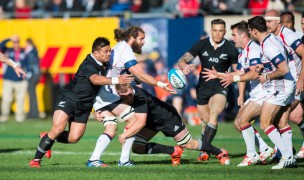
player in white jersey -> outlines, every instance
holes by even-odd
[[[294,30],[294,18],[293,14],[288,12],[282,13],[282,17],[279,17],[279,12],[275,10],[270,10],[266,12],[265,16],[268,32],[273,33],[281,42],[284,46],[286,50],[288,57],[288,64],[293,76],[297,83],[296,90],[295,95],[296,93],[295,99],[292,103],[290,109],[290,115],[284,113],[285,118],[282,122],[281,120],[279,126],[282,136],[287,143],[292,144],[292,138],[289,132],[292,131],[291,130],[288,124],[288,118],[293,122],[299,126],[302,131],[304,130],[303,124],[303,107],[301,103],[299,103],[303,100],[304,94],[303,89],[304,69],[303,67],[304,63],[302,63],[304,60],[304,46],[299,36]],[[289,28],[283,25],[285,24],[289,25]],[[292,153],[292,146],[290,150]]]
[[[242,162],[237,166],[248,166],[254,164],[256,164],[259,160],[264,161],[273,153],[273,149],[271,148],[265,143],[256,130],[250,123],[253,119],[259,116],[262,104],[265,98],[262,90],[262,86],[257,79],[260,72],[256,71],[256,69],[261,69],[263,66],[260,59],[261,55],[260,46],[254,41],[250,39],[249,31],[247,22],[242,21],[231,26],[232,34],[232,39],[236,47],[242,49],[242,53],[239,55],[238,60],[237,70],[234,72],[224,74],[222,73],[218,73],[214,68],[213,70],[205,69],[205,77],[210,79],[217,78],[219,74],[223,80],[221,81],[225,87],[226,87],[234,81],[237,82],[241,81],[243,82],[250,81],[251,90],[250,94],[250,98],[246,101],[244,107],[242,104],[244,97],[244,87],[239,85],[239,93],[240,95],[238,99],[239,105],[241,107],[234,122],[236,129],[242,133],[247,148],[247,152]],[[259,143],[260,153],[260,157],[255,148],[255,139],[257,139]]]
[[[100,167],[99,160],[103,152],[113,138],[117,133],[117,122],[116,115],[123,121],[126,122],[126,127],[124,132],[119,137],[119,141],[123,144],[121,157],[118,166],[131,166],[134,164],[128,159],[134,139],[133,135],[135,134],[145,125],[146,119],[136,112],[136,117],[135,119],[134,110],[130,105],[124,104],[116,92],[115,86],[110,85],[108,86],[102,86],[96,98],[96,102],[94,104],[97,119],[103,123],[105,127],[104,133],[100,135],[96,144],[94,151],[87,164],[89,166]],[[123,73],[130,73],[137,77],[141,81],[148,84],[160,87],[171,93],[176,93],[175,90],[168,88],[168,84],[156,80],[151,76],[144,72],[141,66],[137,62],[134,53],[141,54],[144,43],[145,34],[142,28],[138,26],[131,26],[125,30],[121,29],[114,29],[115,38],[118,43],[112,48],[110,63],[109,62],[107,77],[111,78],[112,84],[118,84],[117,77]]]
[[[263,102],[260,115],[260,126],[265,132],[271,140],[278,148],[282,152],[282,157],[280,161],[277,165],[273,166],[272,169],[280,169],[292,166],[295,162],[292,154],[287,146],[284,142],[279,132],[274,125],[274,121],[279,112],[282,111],[283,114],[285,109],[286,110],[291,99],[294,98],[294,94],[295,82],[289,70],[286,58],[283,47],[273,34],[268,34],[266,24],[266,20],[261,16],[257,16],[248,20],[249,29],[250,33],[252,39],[256,40],[260,43],[262,54],[261,60],[264,66],[262,73],[258,78],[262,86],[263,90],[266,95],[265,101]]]

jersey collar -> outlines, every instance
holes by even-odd
[[[217,47],[221,47],[225,42],[225,40],[224,38],[220,44],[219,43]],[[209,37],[210,44],[213,46],[214,46],[214,42],[213,42],[211,37]]]
[[[103,66],[103,64],[95,59],[92,53],[90,55],[95,61],[98,65]]]

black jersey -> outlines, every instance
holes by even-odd
[[[147,121],[152,121],[157,124],[162,124],[167,123],[163,121],[170,121],[178,118],[179,119],[181,120],[179,115],[175,107],[169,104],[164,102],[153,96],[146,91],[142,89],[135,86],[132,88],[135,90],[134,97],[134,102],[131,106],[134,108],[136,113],[147,113]]]
[[[218,47],[217,49],[214,49],[214,47],[211,43],[211,39],[210,37],[199,41],[192,46],[192,47],[188,52],[194,57],[199,56],[201,64],[202,70],[203,72],[203,68],[205,68],[212,69],[212,65],[219,72],[226,72],[232,64],[237,64],[239,52],[238,51],[232,44],[232,43],[225,39],[223,41]],[[218,79],[209,80],[207,83],[205,80],[206,79],[201,76],[199,78],[199,83],[200,85],[209,86],[221,86],[220,80]]]
[[[101,86],[92,84],[90,80],[89,81],[90,76],[95,75],[93,74],[104,75],[106,74],[106,69],[102,66],[97,63],[90,54],[89,54],[79,67],[74,77],[70,83],[64,87],[61,93],[64,96],[68,99],[74,102],[81,102],[87,104],[93,104],[93,102]]]

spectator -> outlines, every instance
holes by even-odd
[[[79,0],[65,0],[66,4],[66,10],[68,11],[72,11],[79,12],[84,10],[84,8]]]
[[[225,2],[225,0],[202,0],[201,3],[201,11],[202,9],[205,13],[203,14],[213,14],[218,15],[224,13],[222,12],[227,10],[227,6]]]
[[[249,0],[248,8],[251,12],[251,15],[259,15],[263,14],[266,10],[269,2],[269,0]]]
[[[25,0],[15,0],[15,10],[14,8],[15,13],[15,17],[18,18],[23,19],[30,18],[31,16],[31,8],[26,4]]]
[[[3,83],[3,87],[1,110],[2,110],[1,115],[0,121],[5,123],[8,119],[10,113],[10,109],[14,94],[16,95],[15,99],[17,104],[15,120],[18,122],[23,122],[25,119],[24,104],[25,98],[27,91],[28,86],[28,82],[21,77],[18,77],[14,71],[15,70],[11,67],[4,66]],[[6,39],[0,43],[0,48],[2,52],[6,54],[9,58],[13,60],[18,64],[25,70],[27,69],[27,61],[25,57],[25,52],[20,46],[20,41],[19,37],[15,35],[10,38],[11,39]],[[13,48],[7,48],[7,44],[10,40],[13,44]]]
[[[38,83],[39,82],[41,73],[39,65],[39,59],[38,52],[32,40],[33,39],[27,39],[25,51],[26,56],[28,64],[27,74],[27,78],[29,87],[28,89],[29,93],[30,105],[28,116],[28,118],[39,118],[39,114],[37,101],[36,90],[36,86]]]
[[[200,4],[199,0],[180,0],[178,3],[177,9],[181,12],[182,17],[193,17],[198,16],[200,8]]]
[[[145,13],[149,11],[149,2],[146,0],[132,0],[131,11],[134,13]]]
[[[61,0],[49,0],[49,1],[46,5],[45,9],[46,11],[54,14],[66,11],[67,8],[66,3],[65,1]]]

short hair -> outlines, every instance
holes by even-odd
[[[256,16],[254,17],[249,19],[248,22],[248,28],[252,30],[253,29],[255,29],[260,32],[267,32],[266,20],[261,16]]]
[[[97,37],[94,41],[92,47],[92,52],[97,51],[102,48],[106,46],[110,46],[110,42],[107,38],[103,37]]]
[[[134,38],[138,37],[139,33],[140,32],[144,33],[144,31],[141,27],[137,26],[131,26],[126,29],[127,30],[122,29],[118,29],[118,28],[114,30],[114,35],[117,42],[124,40],[127,42],[130,38],[130,37],[134,37]]]
[[[245,33],[249,38],[250,36],[249,32],[248,23],[245,21],[243,20],[235,24],[231,25],[231,30],[236,29],[238,30],[239,34],[241,33]]]
[[[130,87],[131,89],[131,84],[116,84],[115,87],[117,93],[126,93],[127,92]]]
[[[211,26],[216,24],[220,24],[224,25],[225,28],[226,26],[226,24],[224,20],[220,19],[215,19],[211,21]]]
[[[289,11],[286,11],[280,14],[280,18],[282,18],[282,16],[286,15],[290,15],[291,17],[292,23],[295,24],[295,17],[293,13]]]

